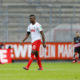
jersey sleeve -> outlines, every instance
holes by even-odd
[[[28,25],[27,32],[30,32],[30,27]]]
[[[39,24],[38,29],[39,31],[43,31],[42,25]]]

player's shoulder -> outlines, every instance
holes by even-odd
[[[36,26],[40,26],[42,25],[38,22],[36,22]]]

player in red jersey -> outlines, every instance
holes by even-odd
[[[38,71],[39,70],[43,70],[43,69],[39,55],[39,50],[41,42],[41,35],[42,37],[43,43],[43,47],[46,48],[45,39],[42,27],[37,21],[36,23],[36,19],[35,15],[30,15],[30,24],[27,29],[27,33],[26,36],[22,42],[24,42],[29,36],[31,33],[31,36],[32,48],[31,57],[26,67],[24,67],[24,69],[29,70],[29,68],[34,58],[35,55],[37,62],[37,63],[39,67]]]

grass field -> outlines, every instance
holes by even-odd
[[[80,80],[80,64],[76,63],[75,64],[69,63],[48,63],[50,62],[46,63],[48,62],[44,63],[43,61],[42,65],[43,63],[44,70],[42,71],[38,71],[38,69],[37,71],[38,67],[36,63],[32,63],[32,64],[29,71],[24,70],[22,67],[27,65],[25,64],[27,63],[20,63],[6,64],[0,64],[0,80]]]

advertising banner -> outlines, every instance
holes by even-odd
[[[11,50],[9,49],[0,49],[0,62],[1,64],[10,63],[12,62],[11,55]]]
[[[61,43],[57,42],[56,43],[52,42],[47,42],[46,44],[46,48],[45,50],[41,44],[40,48],[39,55],[41,58],[42,59],[56,60],[60,59],[61,60],[73,59],[74,50],[70,42],[59,42]],[[31,57],[31,53],[32,47],[31,43],[23,43],[21,46],[20,43],[5,43],[5,48],[8,48],[6,47],[11,46],[12,50],[11,56],[13,60],[27,60]]]

